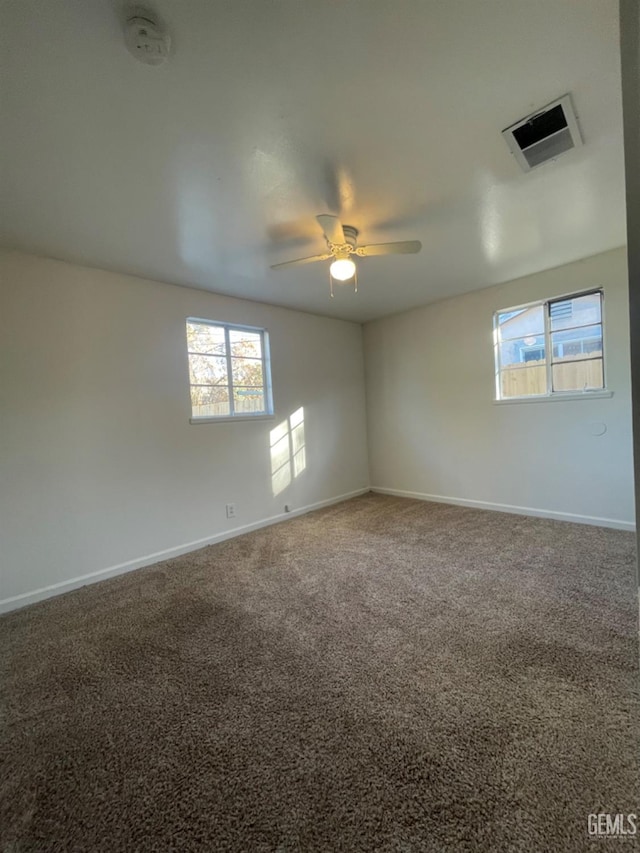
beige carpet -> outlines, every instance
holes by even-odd
[[[586,834],[590,812],[640,812],[637,607],[634,590],[634,537],[629,533],[373,495],[366,496],[24,609],[0,619],[2,706],[0,848],[4,853],[32,851],[405,851],[576,851],[629,850],[633,840],[593,841]]]

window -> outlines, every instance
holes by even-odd
[[[598,290],[497,312],[494,316],[494,340],[496,375],[496,400],[528,397],[547,397],[604,390],[602,292]]]
[[[272,407],[267,334],[263,329],[218,323],[188,317],[186,323],[192,414],[192,420],[203,420],[253,417],[272,414]]]

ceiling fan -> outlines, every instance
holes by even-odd
[[[331,298],[333,294],[333,280],[343,283],[353,279],[355,292],[357,292],[357,268],[352,256],[367,257],[380,255],[418,253],[423,246],[419,240],[384,243],[361,246],[357,245],[358,230],[352,226],[342,224],[337,216],[326,214],[315,216],[326,238],[327,249],[325,253],[272,265],[272,270],[332,259],[329,270]]]

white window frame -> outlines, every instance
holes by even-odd
[[[494,403],[501,405],[511,404],[574,400],[613,397],[613,391],[608,388],[607,377],[607,361],[605,337],[605,305],[604,290],[601,286],[583,291],[569,293],[512,307],[499,309],[493,312],[494,377]],[[555,303],[597,293],[600,297],[602,341],[603,388],[594,389],[558,391],[553,391],[552,376],[553,352],[552,348],[550,306]],[[542,307],[544,322],[544,339],[546,382],[547,391],[543,394],[507,397],[500,397],[500,379],[501,367],[500,363],[499,330],[498,316],[506,313],[526,310],[534,307]]]
[[[225,340],[225,352],[226,356],[230,414],[217,416],[194,416],[191,399],[190,362],[190,355],[199,355],[190,351],[187,344],[187,359],[189,394],[189,403],[191,410],[190,424],[215,423],[246,420],[272,420],[274,416],[272,389],[270,352],[268,331],[264,328],[230,323],[195,317],[187,317],[185,321],[185,329],[187,323],[191,323],[212,326],[224,330]],[[229,331],[243,331],[261,335],[261,358],[263,382],[263,393],[265,404],[265,409],[256,413],[242,412],[234,412],[232,359],[229,335]]]

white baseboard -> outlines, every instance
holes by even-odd
[[[583,524],[613,528],[635,532],[635,522],[608,518],[596,517],[529,507],[525,507],[475,500],[386,488],[371,485],[371,491],[378,493],[410,498],[433,502],[457,505],[481,509],[538,517]]]
[[[217,534],[161,551],[146,555],[136,559],[15,596],[0,600],[0,614],[5,613],[84,586],[160,562],[258,529],[276,524],[321,508],[335,504],[369,492],[369,486],[361,489],[311,504],[297,509],[225,531]]]

